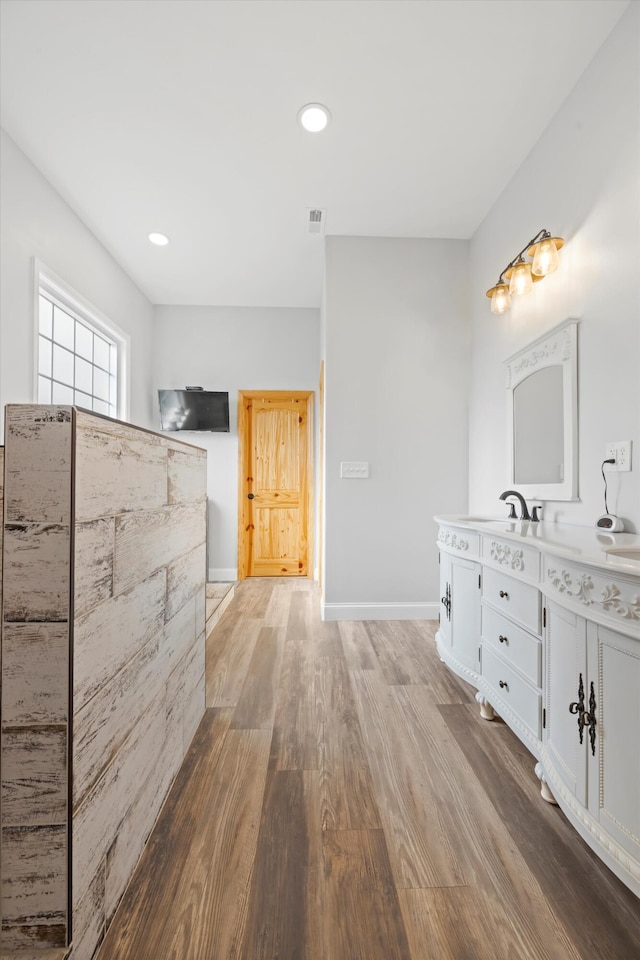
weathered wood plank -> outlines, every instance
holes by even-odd
[[[423,754],[411,728],[388,687],[373,670],[352,673],[353,688],[361,727],[376,791],[380,815],[389,844],[389,852],[397,887],[463,886],[467,881],[453,846],[450,834],[443,826],[441,812],[438,806],[439,797],[430,784]]]
[[[35,522],[68,525],[70,521],[71,499],[71,444],[72,436],[70,407],[45,407],[34,405],[8,405],[6,409],[6,439],[7,453],[5,522]]]
[[[67,808],[67,726],[3,727],[2,735],[2,826],[66,824]]]
[[[284,630],[272,627],[262,627],[258,635],[242,689],[234,712],[231,726],[235,729],[272,729],[284,642]]]
[[[165,736],[164,723],[160,725],[157,718],[162,717],[164,722],[163,699],[160,695],[150,706],[116,756],[93,788],[83,799],[82,805],[74,811],[73,828],[74,906],[86,891],[115,837],[126,813],[135,801],[139,787],[152,773],[160,783],[162,779],[162,758]]]
[[[349,668],[353,670],[375,670],[379,669],[378,659],[372,645],[364,622],[358,621],[344,621],[338,623],[339,631],[344,655]]]
[[[308,770],[321,769],[324,713],[323,696],[317,638],[308,628],[312,622],[308,593],[292,591],[286,631],[281,677],[276,706],[270,763],[270,769],[288,770]]]
[[[191,648],[196,638],[197,625],[195,620],[196,598],[192,597],[190,601],[182,607],[172,619],[165,624],[161,635],[160,648],[162,659],[162,668],[167,678],[188,652]]]
[[[224,619],[207,639],[206,655],[207,659],[206,701],[207,707],[220,707],[235,706],[239,700],[247,667],[250,662],[261,626],[259,621],[251,620],[244,622],[229,620],[228,625]]]
[[[206,602],[204,593],[206,577],[206,545],[204,541],[188,553],[178,558],[167,565],[167,600],[165,612],[166,619],[171,619],[175,614],[192,596],[196,590],[202,592],[202,603]],[[204,621],[201,628],[204,629]]]
[[[325,831],[323,836],[324,876],[327,887],[325,898],[325,935],[327,956],[333,958],[356,958],[365,957],[369,960],[406,960],[411,956],[389,860],[383,830],[364,831]],[[345,917],[351,918],[351,922],[344,922]]]
[[[68,527],[54,524],[18,523],[4,525],[3,621],[62,621],[68,619],[70,599],[70,539]]]
[[[75,515],[77,522],[163,506],[167,503],[167,450],[153,435],[137,432],[127,436],[120,432],[114,432],[111,424],[79,412],[77,416],[76,442]]]
[[[162,904],[159,915],[142,915],[140,924],[128,925],[127,935],[114,938],[109,931],[102,947],[101,960],[138,960],[143,956],[162,956],[164,960],[200,960],[204,957],[237,958],[246,919],[249,881],[254,860],[269,750],[269,733],[265,731],[233,731],[227,733],[219,749],[210,758],[208,749],[203,752],[200,731],[198,735],[200,750],[191,751],[192,760],[198,760],[190,769],[190,788],[198,797],[197,807],[181,792],[175,822],[164,821],[162,843],[149,845],[131,888],[132,899],[137,900],[147,892],[157,892]],[[138,882],[145,860],[153,865],[152,872],[144,877],[142,888]]]
[[[487,896],[484,892],[473,887],[404,889],[398,891],[412,956],[421,960],[459,960],[464,957],[480,960],[495,960],[502,957],[511,960],[532,960],[533,955],[528,941],[498,898]],[[535,956],[561,959],[565,953],[537,954]]]
[[[242,948],[239,952],[239,960],[270,960],[274,957],[303,957],[307,955],[305,928],[308,858],[308,829],[306,821],[303,773],[299,771],[271,771],[267,777],[254,867],[252,872],[248,917]]]
[[[83,799],[115,757],[149,706],[164,689],[167,676],[160,668],[159,646],[160,638],[159,632],[113,677],[100,686],[96,693],[74,716],[73,761],[73,803],[75,808],[81,804]]]
[[[67,834],[66,826],[51,825],[27,827],[5,827],[2,831],[2,893],[3,927],[32,926],[52,926],[58,929],[66,924]],[[57,941],[50,946],[61,945]]]
[[[164,570],[160,570],[128,591],[93,608],[85,615],[77,618],[74,625],[74,707],[76,712],[114,676],[118,673],[130,659],[163,629],[166,588],[166,575]]]
[[[191,645],[176,665],[167,682],[166,698],[167,706],[167,720],[168,730],[174,724],[178,725],[181,735],[181,757],[185,753],[202,718],[205,708],[205,651],[204,634],[202,633]]]
[[[109,926],[123,894],[131,878],[146,844],[163,802],[177,771],[177,765],[164,764],[164,756],[158,770],[153,772],[139,788],[136,798],[121,822],[115,837],[107,852],[104,862],[105,868],[104,901],[105,929]]]
[[[190,451],[174,450],[169,449],[168,454],[168,503],[172,504],[189,502],[206,498],[207,482],[207,466],[206,457],[196,456]]]
[[[320,788],[321,817],[323,830],[349,830],[380,829],[381,825],[371,774],[358,718],[356,706],[345,661],[341,658],[322,658],[320,681],[323,688],[324,720],[322,734],[322,758]]]
[[[73,960],[91,960],[95,952],[96,946],[102,941],[106,929],[105,918],[105,871],[103,863],[97,872],[88,888],[73,911]]]
[[[114,565],[114,594],[118,595],[128,589],[135,583],[149,576],[155,571],[191,551],[200,544],[204,543],[206,538],[205,501],[174,505],[116,517]]]
[[[5,623],[3,628],[2,649],[2,721],[4,725],[63,724],[67,722],[69,673],[69,627],[67,623]]]
[[[115,531],[115,517],[106,517],[98,520],[76,523],[74,531],[75,539],[74,562],[74,614],[76,618],[84,616],[88,611],[113,595],[113,562]]]
[[[295,640],[286,640],[284,648],[281,679],[276,706],[270,764],[272,769],[285,770],[317,770],[322,768],[322,739],[323,711],[319,697],[321,689],[319,682],[320,664],[314,656],[312,645],[305,645]]]

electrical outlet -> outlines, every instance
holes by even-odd
[[[609,471],[631,471],[631,441],[624,441],[610,442],[606,444],[605,453],[605,459],[613,459],[615,463],[606,465]]]
[[[622,441],[617,443],[617,469],[621,471],[631,471],[631,440],[627,441]]]

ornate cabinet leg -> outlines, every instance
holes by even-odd
[[[477,692],[475,696],[476,701],[479,703],[481,716],[484,719],[490,721],[494,719],[496,715],[492,706],[480,692]]]
[[[535,773],[541,783],[541,795],[544,800],[554,805],[558,804],[548,785],[541,764],[538,762],[535,767]]]

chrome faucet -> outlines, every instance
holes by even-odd
[[[525,499],[518,491],[512,490],[507,490],[500,495],[499,499],[504,500],[511,496],[515,497],[519,500],[521,512],[520,519],[528,521],[532,519],[529,513]],[[510,503],[510,508],[509,519],[517,519],[513,503]],[[534,515],[534,520],[538,520],[537,515]]]

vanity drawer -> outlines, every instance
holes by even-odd
[[[487,644],[500,653],[504,660],[517,669],[535,686],[541,686],[542,645],[540,641],[522,628],[493,609],[483,604],[482,609],[482,624],[481,631],[483,644]]]
[[[483,573],[482,593],[485,600],[509,618],[516,621],[535,633],[540,635],[540,611],[541,607],[539,590],[532,585],[523,583],[499,571],[486,567]]]
[[[504,540],[485,534],[482,539],[482,559],[487,563],[501,568],[507,573],[513,573],[519,577],[534,583],[540,583],[540,554],[537,548],[518,541]]]
[[[471,529],[467,528],[452,528],[441,525],[439,528],[437,542],[440,547],[454,554],[459,554],[470,559],[474,559],[480,557],[480,535]]]
[[[541,739],[541,693],[523,679],[488,646],[482,648],[482,676],[488,687],[487,696],[491,703],[492,689],[496,696],[495,705],[499,714],[500,710],[498,699],[507,704],[511,711],[537,739]]]

